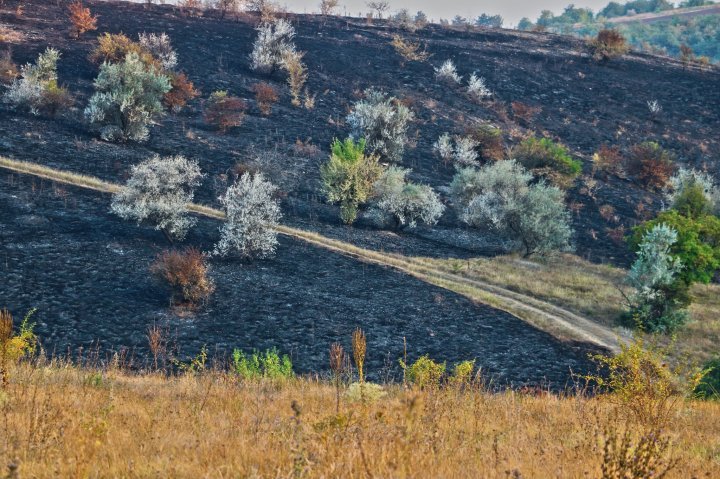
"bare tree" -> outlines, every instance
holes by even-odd
[[[367,7],[376,12],[376,18],[382,19],[383,15],[389,8],[389,2],[385,1],[379,2],[367,2]]]
[[[320,4],[320,11],[323,16],[331,16],[339,4],[339,0],[322,0]]]

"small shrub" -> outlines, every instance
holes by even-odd
[[[429,59],[431,55],[427,51],[425,45],[421,50],[421,46],[419,42],[418,43],[403,39],[400,35],[394,35],[391,44],[395,49],[398,54],[408,61],[425,61]]]
[[[536,184],[528,185],[533,176],[513,160],[509,160],[489,164],[480,169],[465,168],[458,171],[450,187],[454,202],[462,221],[473,227],[490,227],[505,237],[514,248],[521,249],[526,257],[535,254],[545,254],[570,249],[569,241],[573,231],[570,226],[570,214],[565,205],[562,191],[541,181]]]
[[[97,64],[106,63],[117,63],[125,61],[129,54],[135,54],[139,60],[146,65],[155,65],[157,61],[153,58],[152,54],[148,51],[139,43],[131,40],[125,34],[114,34],[106,33],[98,38],[98,45],[90,55],[90,60]]]
[[[149,223],[157,230],[163,231],[169,238],[183,239],[190,228],[195,224],[196,220],[188,215],[187,205],[192,202],[195,188],[199,185],[203,176],[197,163],[180,156],[162,158],[156,155],[132,167],[130,177],[124,187],[113,195],[111,211],[126,220],[135,220],[138,224]]]
[[[199,96],[199,92],[195,89],[194,85],[187,77],[184,73],[172,73],[170,76],[170,81],[171,89],[164,95],[163,100],[164,103],[167,108],[174,112],[178,112],[187,105],[188,102]]]
[[[458,74],[455,66],[452,60],[447,59],[439,68],[435,68],[435,76],[439,81],[457,84],[461,83],[462,77]]]
[[[503,140],[502,129],[489,124],[482,124],[477,128],[470,131],[469,136],[476,144],[476,150],[481,158],[484,160],[498,161],[503,159],[505,155],[505,146]]]
[[[709,214],[720,216],[720,187],[712,176],[706,173],[693,169],[680,168],[677,173],[670,178],[665,191],[665,197],[668,204],[671,208],[677,210],[685,216],[696,218]]]
[[[390,17],[392,24],[406,31],[411,32],[415,32],[418,28],[413,18],[410,14],[409,10],[405,9],[401,9]]]
[[[572,159],[567,149],[562,145],[547,138],[539,139],[533,136],[522,141],[513,151],[514,158],[527,168],[531,169],[542,168],[548,168],[570,178],[576,177],[581,171],[581,165],[579,161]]]
[[[433,145],[433,149],[438,155],[446,164],[450,162],[453,158],[454,149],[452,139],[448,133],[444,133],[444,134],[440,136],[436,143]]]
[[[609,398],[621,406],[621,410],[640,424],[655,430],[662,429],[670,419],[679,401],[690,395],[700,382],[706,372],[694,367],[682,364],[672,367],[667,363],[665,351],[652,347],[647,347],[642,339],[636,339],[628,344],[620,344],[621,352],[613,356],[599,354],[592,357],[601,369],[598,375],[585,377],[610,394]]]
[[[34,64],[26,64],[21,69],[20,78],[13,81],[3,96],[3,101],[15,109],[29,110],[33,115],[38,115],[43,112],[53,115],[58,111],[69,107],[72,103],[72,99],[67,90],[58,86],[57,79],[57,63],[60,57],[59,51],[48,47],[38,58]]]
[[[275,88],[269,84],[264,82],[262,83],[257,83],[253,85],[252,89],[255,94],[257,104],[263,116],[269,116],[272,109],[272,105],[276,103],[279,99],[278,94]]]
[[[396,228],[408,227],[413,228],[420,222],[429,225],[435,225],[445,209],[436,192],[430,186],[407,182],[406,177],[410,170],[390,166],[380,177],[374,186],[374,192],[375,200],[373,214],[381,224],[391,223]]]
[[[286,58],[290,55],[296,54],[296,50],[293,40],[295,34],[295,30],[289,22],[283,19],[281,19],[270,23],[266,22],[259,25],[257,28],[258,35],[253,45],[253,50],[250,57],[252,69],[265,73],[269,73],[277,68],[282,68]]]
[[[605,174],[621,174],[623,171],[623,165],[624,159],[618,147],[611,147],[603,144],[598,151],[592,157],[594,171],[599,171]]]
[[[332,143],[330,160],[321,167],[321,177],[324,191],[330,203],[340,203],[341,217],[346,224],[352,224],[356,218],[359,206],[367,202],[372,193],[374,184],[380,176],[382,169],[378,162],[377,156],[365,154],[365,140],[361,139],[356,143],[351,139],[347,139],[343,142],[336,140]]]
[[[592,55],[595,60],[604,62],[624,55],[630,51],[629,47],[623,35],[616,30],[612,29],[603,29],[597,34],[596,38],[590,41],[589,45]]]
[[[484,100],[493,96],[493,92],[488,88],[483,77],[478,77],[474,72],[470,77],[468,81],[467,92],[470,97],[476,102],[480,102]]]
[[[34,353],[37,343],[37,338],[33,331],[34,323],[30,323],[29,321],[35,311],[34,309],[28,312],[21,324],[17,334],[13,334],[14,325],[12,316],[6,308],[0,311],[0,384],[3,388],[7,386],[9,381],[10,366],[25,357]]]
[[[248,357],[241,349],[234,349],[232,357],[232,371],[244,380],[255,380],[260,379],[283,380],[290,379],[294,377],[292,361],[288,355],[280,355],[276,348],[272,348],[267,350],[263,353],[255,351]]]
[[[0,84],[7,84],[12,82],[18,77],[19,73],[17,65],[13,62],[11,53],[9,49],[0,54]]]
[[[603,439],[603,455],[601,468],[602,474],[601,479],[630,479],[663,478],[672,470],[677,467],[678,461],[667,458],[669,454],[671,445],[670,439],[662,435],[660,430],[656,429],[638,434],[633,433],[628,429],[622,434],[612,430],[605,431]]]
[[[352,129],[352,137],[356,139],[365,138],[368,150],[379,155],[381,160],[391,162],[401,162],[407,140],[407,131],[408,125],[413,119],[413,114],[407,107],[383,93],[373,89],[367,89],[365,93],[365,99],[359,101],[354,105],[353,110],[347,118],[348,123]]]
[[[177,66],[178,58],[171,44],[170,37],[164,32],[158,35],[154,33],[147,34],[143,33],[139,34],[139,45],[157,60],[161,68],[168,71],[172,70]]]
[[[70,4],[68,7],[70,14],[69,18],[73,26],[73,32],[76,38],[79,38],[85,32],[97,30],[97,16],[93,16],[89,8],[83,7],[82,2],[79,0]]]
[[[210,96],[204,108],[204,119],[206,123],[217,129],[222,133],[226,133],[228,129],[240,126],[244,120],[245,112],[247,108],[246,104],[242,99],[229,95],[227,91],[215,91]]]
[[[459,363],[455,364],[452,375],[450,378],[450,382],[456,386],[466,386],[472,383],[474,379],[473,375],[475,371],[475,360],[470,361],[466,360]]]
[[[657,142],[645,142],[632,147],[628,160],[627,168],[629,173],[634,176],[643,184],[651,188],[657,189],[661,189],[667,186],[668,182],[674,171],[674,156],[665,150]]]
[[[449,134],[445,133],[438,140],[434,145],[433,148],[445,163],[452,161],[456,166],[475,166],[479,165],[477,158],[477,144],[472,138],[466,137],[454,137],[454,143]]]
[[[293,51],[289,51],[284,54],[282,65],[288,74],[287,82],[292,96],[292,104],[297,107],[302,105],[301,96],[302,90],[308,78],[307,68],[302,61],[304,53]]]
[[[524,126],[530,126],[533,122],[536,116],[542,111],[542,107],[534,107],[518,101],[513,101],[511,104],[511,108],[515,119],[520,121]]]
[[[401,367],[405,368],[405,374],[408,381],[413,385],[421,389],[435,389],[439,387],[446,370],[446,363],[438,363],[429,358],[426,354],[419,358],[411,365],[407,365],[402,361],[400,361]]]
[[[720,359],[716,358],[706,363],[703,368],[705,373],[703,377],[696,386],[693,392],[695,397],[707,400],[720,400]]]
[[[198,249],[190,248],[183,251],[168,251],[161,253],[151,266],[150,270],[154,277],[165,284],[170,288],[172,296],[172,303],[193,307],[208,299],[215,289],[213,282],[208,276],[208,267],[205,261],[205,257]]]
[[[154,122],[155,118],[164,113],[163,96],[172,89],[170,79],[165,75],[158,73],[153,69],[147,67],[136,53],[129,53],[121,63],[105,63],[101,66],[99,74],[94,83],[95,91],[84,112],[91,124],[100,126],[100,137],[107,141],[125,140],[144,141],[150,136],[148,126]]]
[[[266,180],[262,173],[252,174],[246,173],[241,176],[236,183],[228,188],[226,194],[218,199],[225,209],[227,218],[224,224],[220,229],[221,237],[214,250],[213,254],[221,256],[227,256],[233,253],[243,258],[264,258],[273,254],[278,243],[276,230],[281,214],[278,200],[274,196],[278,188]]]

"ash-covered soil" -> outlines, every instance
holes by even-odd
[[[411,34],[382,22],[368,27],[366,20],[289,15],[297,31],[296,44],[304,53],[309,72],[308,89],[318,96],[313,110],[292,107],[283,74],[261,75],[249,69],[249,59],[258,18],[250,14],[222,19],[211,10],[202,17],[186,15],[173,6],[102,2],[86,2],[99,17],[98,31],[85,34],[80,41],[70,39],[66,11],[52,2],[27,1],[23,16],[15,14],[16,1],[8,0],[0,10],[0,21],[23,37],[10,45],[17,64],[31,61],[50,44],[63,52],[59,67],[60,82],[77,95],[76,109],[58,119],[37,118],[0,109],[0,153],[119,181],[125,177],[130,166],[153,154],[182,154],[198,160],[208,176],[199,198],[211,203],[231,179],[230,170],[237,162],[250,163],[262,156],[261,166],[287,193],[286,214],[289,220],[338,225],[336,209],[325,206],[318,191],[319,165],[326,157],[331,139],[349,134],[343,118],[364,89],[373,86],[399,97],[417,116],[409,131],[412,141],[402,165],[413,168],[413,179],[428,183],[441,190],[450,183],[454,169],[444,165],[432,152],[432,145],[443,132],[460,133],[481,121],[490,121],[503,129],[509,147],[530,131],[564,142],[583,163],[586,174],[590,172],[590,158],[603,142],[625,148],[646,140],[657,141],[678,156],[678,163],[717,170],[720,147],[720,76],[718,68],[702,71],[666,58],[637,53],[601,65],[591,60],[581,40],[556,35],[498,30],[467,32],[431,26]],[[179,66],[206,96],[221,88],[247,100],[250,108],[244,125],[222,136],[203,124],[200,98],[182,113],[165,117],[152,131],[149,143],[116,145],[100,142],[81,118],[98,68],[87,59],[97,34],[122,32],[135,39],[140,32],[168,32],[179,56]],[[608,231],[623,226],[627,229],[660,206],[660,195],[643,190],[629,180],[612,177],[588,187],[581,181],[569,191],[568,200],[576,206],[575,224],[578,253],[593,260],[626,263],[629,257],[625,244],[611,241]],[[499,246],[483,231],[463,231],[450,211],[433,231],[405,232],[410,249],[426,255],[442,243],[459,254],[494,254]],[[453,88],[437,82],[432,68],[451,58],[464,78],[477,71],[495,93],[494,101],[479,105],[469,102],[461,87]],[[428,62],[404,62],[389,43],[396,34],[423,44],[432,55]],[[250,86],[259,81],[268,81],[282,93],[269,118],[260,116]],[[514,117],[510,104],[516,100],[542,110],[530,124]],[[295,140],[309,141],[319,149],[318,154],[293,151]],[[610,204],[615,210],[610,220],[601,218],[599,207]],[[656,99],[663,110],[653,117],[646,102]],[[368,235],[360,229],[358,242]]]
[[[291,354],[298,372],[327,371],[327,351],[332,342],[341,341],[349,348],[349,336],[355,327],[362,327],[368,335],[368,369],[374,379],[398,377],[398,359],[403,356],[403,336],[411,359],[423,354],[450,362],[474,358],[496,385],[546,385],[560,389],[571,382],[571,370],[577,373],[591,369],[587,354],[594,349],[588,345],[563,343],[512,316],[470,301],[465,298],[388,269],[362,263],[283,237],[276,258],[252,263],[213,261],[211,275],[218,288],[209,303],[194,315],[175,315],[168,309],[168,294],[148,276],[148,265],[166,245],[160,232],[119,221],[108,213],[109,197],[79,190],[57,188],[46,182],[3,175],[0,191],[0,274],[3,278],[0,301],[17,315],[36,306],[36,329],[48,354],[78,355],[81,347],[87,353],[99,348],[101,361],[123,348],[141,366],[148,358],[146,330],[155,323],[167,331],[175,355],[185,360],[206,345],[212,357],[227,357],[234,346],[248,350],[274,347]],[[204,219],[186,242],[210,250],[216,236],[217,222]]]
[[[531,130],[567,144],[589,174],[591,155],[603,142],[627,147],[645,140],[658,141],[677,155],[679,163],[717,169],[720,146],[720,72],[685,68],[677,62],[639,53],[602,65],[592,62],[579,40],[551,35],[505,31],[463,32],[432,26],[412,34],[384,24],[369,26],[363,20],[291,16],[309,71],[309,91],[317,96],[315,109],[292,108],[283,75],[263,76],[250,70],[249,63],[257,17],[224,18],[186,16],[173,7],[85,1],[99,17],[99,31],[70,40],[66,10],[54,2],[24,1],[24,14],[16,15],[17,0],[7,0],[0,8],[0,23],[18,36],[10,45],[15,63],[32,62],[48,45],[60,49],[59,78],[76,97],[75,108],[54,119],[15,113],[0,104],[0,154],[122,183],[131,166],[153,154],[182,155],[197,160],[208,175],[197,196],[200,202],[213,204],[231,181],[235,163],[253,163],[282,187],[284,221],[367,247],[411,255],[461,257],[502,252],[502,243],[489,233],[461,228],[450,208],[437,227],[398,232],[379,231],[361,222],[352,229],[339,224],[336,208],[324,204],[318,191],[319,166],[326,159],[331,139],[349,134],[344,118],[365,87],[380,87],[408,105],[416,115],[403,165],[414,169],[411,177],[443,191],[455,172],[432,155],[432,145],[443,132],[458,134],[483,120],[503,128],[508,147]],[[425,353],[448,362],[474,358],[498,384],[567,384],[570,370],[587,371],[589,345],[563,344],[512,316],[389,270],[364,264],[283,238],[276,258],[251,264],[223,261],[211,262],[217,290],[210,302],[194,315],[180,317],[169,311],[167,294],[150,280],[148,266],[158,252],[168,247],[160,233],[120,221],[107,213],[109,198],[3,173],[0,183],[0,306],[8,306],[16,315],[37,306],[38,331],[48,351],[62,354],[98,344],[103,355],[126,348],[144,362],[147,326],[158,323],[169,332],[178,357],[194,356],[204,344],[220,357],[235,347],[249,349],[275,346],[291,354],[300,372],[324,370],[329,343],[347,339],[357,325],[369,333],[370,370],[376,378],[396,369],[406,336],[411,359]],[[179,55],[179,66],[206,96],[220,88],[246,99],[250,107],[244,124],[222,136],[203,124],[201,98],[179,114],[169,114],[153,129],[147,144],[100,142],[81,117],[98,70],[87,58],[98,34],[123,32],[133,38],[140,32],[168,32]],[[612,177],[592,185],[582,181],[568,191],[568,201],[574,203],[577,253],[593,260],[626,264],[630,256],[625,245],[609,240],[608,228],[631,227],[644,215],[660,208],[660,195],[642,189],[628,179]],[[451,58],[465,78],[475,70],[495,93],[494,101],[479,106],[467,100],[462,89],[438,84],[432,69]],[[395,34],[423,43],[433,56],[426,63],[404,62],[389,44]],[[269,118],[260,116],[250,87],[258,81],[270,82],[283,93]],[[217,238],[217,224],[204,219],[185,242],[208,250]],[[509,105],[517,100],[542,110],[530,125],[514,117]],[[598,211],[602,205],[613,205],[616,217],[605,221]],[[653,118],[646,105],[652,99],[662,104],[662,113]],[[317,147],[294,149],[296,139]]]

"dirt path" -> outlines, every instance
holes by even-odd
[[[445,272],[427,265],[420,260],[395,254],[389,254],[358,247],[349,243],[328,238],[316,233],[286,226],[278,226],[279,233],[364,262],[390,267],[427,282],[465,296],[517,316],[536,327],[561,339],[590,342],[615,352],[619,349],[619,335],[610,329],[553,304],[485,282],[466,278]],[[46,167],[34,163],[18,161],[0,156],[0,168],[57,182],[105,193],[114,193],[120,188],[118,185],[92,177]],[[189,204],[189,210],[199,215],[221,220],[225,218],[225,214],[220,210],[197,204]]]

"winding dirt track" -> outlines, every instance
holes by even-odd
[[[364,262],[376,264],[395,269],[424,281],[482,302],[512,314],[540,329],[552,334],[561,339],[590,342],[614,352],[618,352],[620,339],[617,332],[565,309],[533,297],[485,282],[471,279],[445,272],[430,266],[417,259],[365,249],[346,242],[328,238],[316,233],[281,225],[277,228],[279,233],[308,243]],[[101,180],[97,178],[46,167],[30,162],[19,161],[0,156],[0,168],[15,172],[104,193],[113,193],[121,189],[119,185]],[[219,210],[194,203],[187,206],[189,210],[196,214],[220,220],[225,219],[225,214]]]

